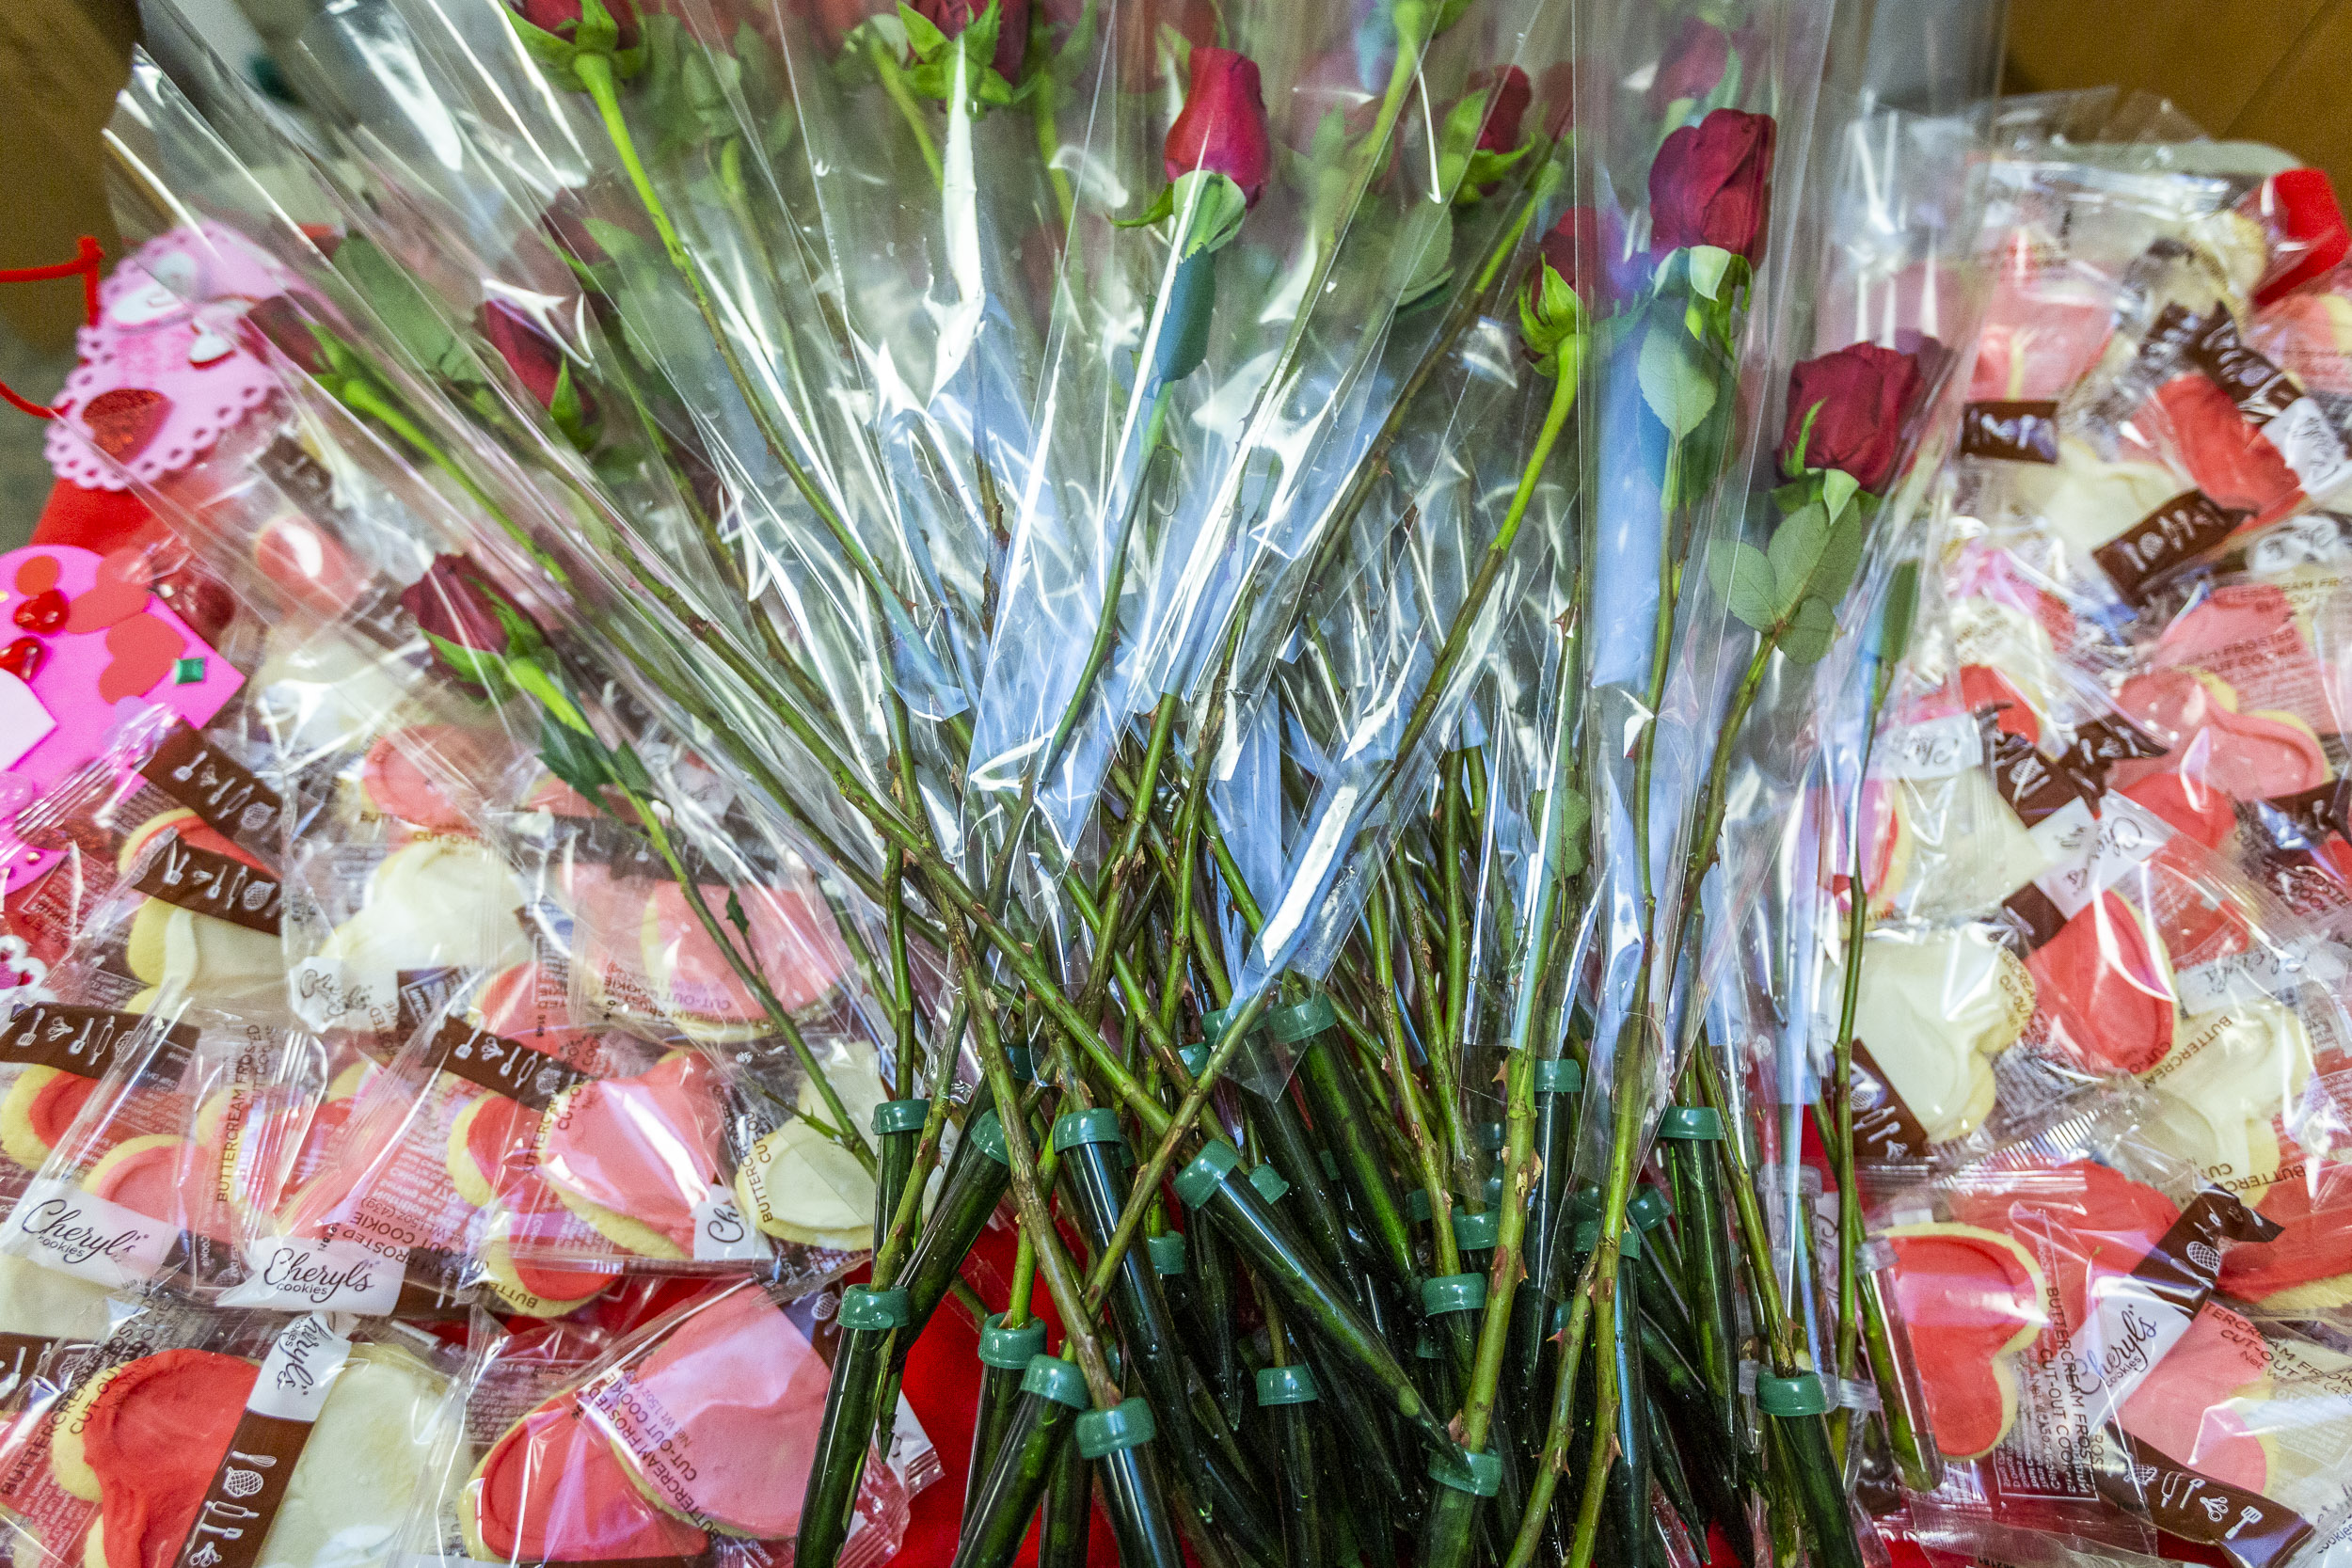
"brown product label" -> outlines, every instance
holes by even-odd
[[[21,1008],[0,1031],[0,1061],[46,1067],[93,1079],[101,1077],[122,1051],[160,1031],[163,1040],[140,1069],[143,1078],[176,1084],[198,1041],[199,1031],[190,1023],[160,1024],[160,1021],[143,1015],[76,1005],[43,1003]]]
[[[202,1501],[178,1558],[179,1568],[250,1568],[259,1556],[313,1423],[247,1410],[243,1414]]]
[[[2274,848],[2316,849],[2331,836],[2352,837],[2352,828],[2343,798],[2344,780],[2292,795],[2239,802],[2238,816]]]
[[[579,1084],[590,1081],[592,1076],[538,1050],[450,1019],[436,1037],[429,1060],[436,1070],[446,1071],[544,1114],[555,1099]]]
[[[2052,464],[2058,462],[2058,404],[2052,401],[1972,402],[1964,406],[1961,421],[1960,449],[1964,455],[1994,460]]]
[[[2155,1294],[2193,1315],[2213,1290],[2221,1266],[2224,1241],[2269,1242],[2283,1233],[2283,1227],[2249,1208],[2242,1200],[2219,1188],[2201,1189],[2130,1274]]]
[[[2300,390],[2276,364],[2242,341],[2235,321],[2226,309],[2216,309],[2185,347],[2185,356],[2227,393],[2251,424],[2259,427],[2268,422],[2300,396]]]
[[[185,721],[175,725],[139,772],[179,803],[192,809],[212,828],[239,844],[275,847],[275,832],[284,805],[279,796],[233,757],[219,750]]]
[[[2026,952],[2030,953],[2052,941],[2065,926],[2067,918],[2052,899],[2036,885],[2028,883],[2009,896],[2001,906],[2002,911],[2020,933]]]
[[[1980,719],[1984,732],[1984,755],[1997,793],[2011,807],[2024,826],[2031,828],[2085,796],[2073,777],[2024,737],[2000,729],[1989,712]]]
[[[1855,1149],[1862,1158],[1893,1162],[1918,1160],[1927,1154],[1931,1141],[1861,1039],[1857,1037],[1853,1044],[1849,1092],[1852,1099]]]
[[[2163,756],[2168,749],[2125,717],[2115,715],[2082,724],[2059,766],[2083,783],[2092,800],[2105,793],[2106,774],[2116,763]]]
[[[134,885],[136,890],[190,911],[225,920],[260,933],[275,937],[279,934],[280,889],[278,880],[228,855],[199,848],[168,835],[147,861]]]
[[[2194,488],[2170,499],[2122,533],[2091,553],[2126,601],[2140,603],[2168,575],[2191,562],[2229,539],[2249,515],[2248,512],[2224,508]]]
[[[36,1370],[51,1348],[60,1342],[56,1338],[0,1332],[0,1386],[10,1388]]]
[[[428,969],[397,971],[395,977],[396,991],[396,1030],[404,1038],[414,1034],[428,1019],[435,1015],[456,990],[468,973],[460,967],[444,966]]]
[[[2312,1524],[2285,1505],[2196,1472],[2138,1437],[2124,1433],[2122,1439],[2130,1468],[2127,1476],[2103,1477],[2103,1485],[2122,1500],[2143,1510],[2156,1527],[2187,1540],[2217,1549],[2239,1568],[2266,1568],[2287,1557],[2312,1534]]]

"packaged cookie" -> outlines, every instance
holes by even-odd
[[[830,1290],[796,1298],[748,1279],[707,1289],[614,1342],[558,1323],[524,1329],[489,1352],[468,1402],[470,1472],[437,1503],[442,1561],[529,1564],[605,1560],[763,1563],[791,1550],[824,1401],[839,1297]],[[891,1558],[905,1528],[909,1497],[939,1474],[936,1459],[902,1401],[892,1451],[866,1464],[842,1562],[869,1568]]]
[[[455,1449],[466,1352],[414,1329],[315,1314],[225,1313],[153,1301],[123,1316],[102,1339],[49,1358],[1,1439],[0,1499],[17,1562],[148,1568],[176,1562],[298,1568],[318,1563],[387,1564],[398,1560],[418,1494],[435,1489]]]
[[[1888,1213],[1881,1236],[1946,1471],[1939,1488],[1914,1500],[1914,1524],[1922,1542],[1953,1545],[1965,1539],[2018,1560],[2042,1561],[2083,1544],[2155,1556],[2158,1531],[2199,1544],[2242,1568],[2317,1560],[2352,1503],[2352,1424],[2342,1405],[2351,1364],[2334,1346],[2237,1310],[2217,1288],[2224,1249],[2275,1231],[2257,1212],[2109,1121],[2063,1127],[1943,1179]]]

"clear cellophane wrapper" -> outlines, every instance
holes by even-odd
[[[505,913],[501,950],[440,979],[448,992],[437,1006],[416,1004],[433,989],[405,982],[397,1047],[361,1087],[315,1179],[288,1201],[280,1233],[382,1259],[418,1283],[453,1291],[480,1282],[510,1309],[543,1315],[570,1309],[632,1271],[763,1272],[803,1288],[838,1273],[868,1238],[873,1188],[854,1161],[806,1119],[825,1115],[819,1098],[671,873],[636,832],[547,777],[500,821],[498,873]],[[811,875],[778,865],[765,883],[717,871],[689,846],[703,907],[716,920],[742,919],[757,972],[797,1026],[855,1122],[883,1097],[875,1055],[840,984],[849,961]]]
[[[18,1390],[0,1431],[0,1509],[15,1561],[24,1565],[201,1563],[207,1568],[290,1568],[327,1561],[374,1568],[402,1560],[418,1494],[439,1489],[458,1444],[468,1352],[409,1326],[325,1315],[216,1310],[153,1297],[111,1300],[96,1334],[49,1346]]]
[[[754,1279],[711,1284],[653,1316],[622,1309],[520,1327],[491,1344],[467,1396],[467,1463],[439,1496],[423,1499],[417,1540],[437,1542],[442,1564],[488,1561],[517,1568],[622,1558],[645,1562],[764,1564],[790,1555],[831,1368],[838,1294],[829,1290],[801,1295]],[[890,1450],[868,1454],[842,1562],[870,1568],[895,1554],[907,1524],[910,1497],[940,1475],[938,1459],[901,1400]]]
[[[127,855],[120,882],[94,912],[52,977],[55,999],[19,1011],[2,1036],[10,1083],[0,1107],[0,1186],[11,1207],[0,1232],[0,1250],[99,1290],[161,1285],[206,1295],[234,1283],[243,1272],[244,1241],[274,1204],[312,1134],[313,1114],[335,1072],[331,1053],[286,1010],[277,877],[260,862],[195,822],[147,832]]]
[[[2017,530],[2035,537],[2035,565],[2112,620],[2128,617],[2170,579],[2216,555],[2243,534],[2333,500],[2352,477],[2352,457],[2336,405],[2312,397],[2281,364],[2306,341],[2324,358],[2328,318],[2303,306],[2311,288],[2272,300],[2264,284],[2292,261],[2300,243],[2262,219],[2276,164],[2237,161],[2194,143],[2166,140],[2135,146],[2044,144],[1994,158],[1987,171],[1992,202],[1979,249],[1993,277],[1993,293],[1962,433],[1966,509],[2001,536]]]
[[[2242,1568],[2322,1560],[2352,1515],[2352,1360],[2340,1338],[2259,1314],[2219,1283],[2233,1253],[2276,1233],[2276,1225],[2133,1132],[2128,1117],[2110,1114],[2068,1120],[1933,1180],[1882,1189],[1875,1227],[1893,1297],[1901,1307],[1945,1467],[1938,1489],[1913,1498],[1913,1531],[1925,1544],[2054,1564],[2073,1551],[2147,1558],[2182,1555],[2184,1541]]]

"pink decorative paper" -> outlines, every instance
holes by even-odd
[[[208,223],[199,230],[176,230],[149,242],[120,264],[101,288],[101,320],[77,335],[82,363],[69,377],[44,447],[56,475],[87,488],[124,489],[129,476],[151,483],[199,458],[220,436],[269,399],[278,383],[268,365],[243,345],[240,319],[253,304],[285,292],[291,281],[279,266],[230,230]]]
[[[31,667],[29,681],[0,668],[0,891],[11,890],[45,871],[56,856],[24,845],[6,826],[40,793],[102,753],[128,725],[159,724],[173,715],[199,727],[212,719],[242,686],[244,677],[149,591],[146,551],[135,546],[103,557],[89,550],[62,546],[29,547],[0,555],[0,651],[13,652],[28,641],[39,647],[10,661],[10,668]]]

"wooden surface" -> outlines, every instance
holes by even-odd
[[[2352,0],[2010,0],[2003,90],[2024,92],[2116,84],[2163,95],[2215,137],[2268,141],[2329,172],[2340,193],[2352,197]]]

